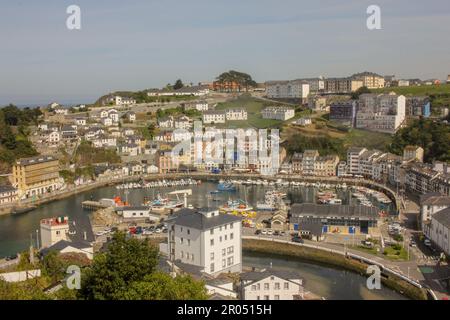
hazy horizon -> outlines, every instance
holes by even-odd
[[[372,0],[322,1],[281,0],[214,1],[194,0],[189,2],[153,0],[109,1],[69,1],[44,0],[30,3],[0,3],[0,36],[2,43],[0,54],[0,105],[11,103],[19,105],[43,105],[55,101],[65,104],[91,103],[105,93],[121,90],[134,91],[163,86],[180,78],[186,83],[212,80],[222,72],[233,69],[248,73],[258,82],[322,76],[341,77],[364,71],[370,71],[385,75],[395,74],[397,78],[446,79],[450,71],[450,44],[447,40],[450,29],[450,3],[446,0],[417,1],[395,0]],[[366,27],[366,8],[372,4],[380,5],[382,29],[370,31]],[[66,28],[67,8],[72,3],[81,7],[81,30],[70,31]]]

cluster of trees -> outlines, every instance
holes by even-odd
[[[91,142],[87,141],[82,141],[76,150],[76,152],[73,161],[78,167],[87,167],[93,164],[98,163],[120,163],[121,160],[115,149],[97,148],[93,147]]]
[[[173,278],[157,270],[159,255],[158,250],[147,241],[133,238],[127,238],[124,233],[116,232],[113,237],[107,251],[96,256],[91,266],[86,269],[82,278],[82,287],[79,293],[79,298],[90,300],[174,300],[185,300],[192,299],[197,300],[206,299],[207,295],[203,283],[194,280],[188,276],[180,276]]]
[[[250,75],[245,73],[232,70],[220,74],[216,79],[217,82],[222,83],[233,82],[237,83],[242,87],[248,90],[249,87],[255,87],[257,83],[254,81]]]
[[[389,148],[390,152],[401,155],[404,148],[408,145],[417,145],[422,147],[425,150],[424,161],[431,162],[435,160],[447,162],[450,162],[450,128],[447,124],[423,118],[422,119],[416,120],[409,126],[401,129],[393,136],[392,142]]]
[[[17,159],[23,157],[38,155],[32,144],[28,139],[29,132],[28,125],[37,124],[38,118],[41,114],[40,109],[29,109],[31,108],[20,109],[13,105],[8,106],[0,109],[0,174],[8,171],[11,164]]]
[[[285,146],[288,153],[291,154],[298,152],[298,153],[302,153],[306,150],[312,149],[314,150],[318,150],[321,156],[337,154],[341,158],[345,158],[345,150],[344,143],[342,139],[334,138],[327,136],[314,136],[312,137],[301,134],[294,134],[290,139],[286,141]]]
[[[46,299],[77,300],[203,300],[208,298],[203,282],[194,280],[189,276],[178,276],[174,278],[169,275],[158,270],[159,254],[157,248],[149,244],[148,240],[141,240],[134,238],[128,238],[125,233],[117,232],[113,236],[105,252],[99,253],[91,263],[83,254],[59,254],[55,252],[50,252],[35,265],[31,265],[28,260],[28,254],[24,253],[21,260],[25,261],[18,270],[24,270],[38,268],[42,269],[42,277],[19,283],[10,283],[0,280],[0,300],[42,300]],[[67,275],[66,271],[69,265],[79,266],[81,270],[81,290],[71,290],[66,287],[64,280]],[[45,288],[62,281],[63,288],[52,294],[45,293]]]
[[[157,118],[161,118],[169,116],[181,115],[181,114],[185,115],[189,117],[199,117],[201,116],[201,112],[195,109],[187,110],[185,110],[181,107],[175,107],[177,108],[163,109],[158,109],[156,114]]]

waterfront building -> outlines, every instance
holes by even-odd
[[[376,234],[379,232],[378,227],[378,219],[379,217],[377,208],[360,205],[335,205],[327,204],[323,205],[306,203],[300,204],[292,204],[290,212],[290,220],[291,230],[298,232],[303,231],[310,232],[315,236],[319,238],[328,233],[349,235],[368,234]]]
[[[294,117],[295,116],[295,112],[294,108],[286,107],[267,107],[261,111],[262,117],[265,119],[269,119],[285,121]]]
[[[18,189],[19,198],[38,196],[55,191],[62,185],[59,173],[59,160],[52,156],[36,156],[38,157],[25,158],[19,159],[13,166],[13,186]]]
[[[199,210],[189,209],[182,209],[177,212],[166,220],[168,227],[168,243],[161,246],[161,251],[167,253],[170,261],[174,262],[182,268],[192,270],[192,269],[199,273],[204,273],[210,276],[216,276],[222,273],[233,272],[241,272],[242,268],[241,222],[241,218],[232,215],[219,213],[218,209],[210,208],[204,208]]]
[[[292,172],[295,173],[302,173],[303,171],[303,165],[302,167],[303,161],[303,154],[301,153],[297,153],[296,151],[292,157],[291,161],[292,163]]]
[[[336,169],[339,162],[339,157],[336,155],[330,155],[328,156],[318,157],[315,159],[314,166],[314,176],[321,176],[323,177],[336,176]]]
[[[391,94],[362,94],[359,98],[357,115],[356,116],[356,127],[360,129],[372,130],[373,131],[389,133],[393,134],[402,126],[405,120],[405,97],[401,95]]]
[[[244,109],[230,109],[226,111],[226,120],[228,121],[243,120],[247,120],[247,111]]]
[[[352,78],[356,80],[360,80],[363,82],[363,86],[367,87],[369,89],[373,89],[384,88],[385,86],[385,81],[384,77],[375,73],[366,71],[361,73],[355,74],[350,78]]]
[[[450,207],[450,197],[436,192],[432,192],[421,196],[420,199],[420,226],[422,230],[425,230],[425,224],[429,223],[432,219],[433,215],[440,211]]]
[[[0,205],[4,205],[13,203],[17,201],[18,201],[18,190],[15,188],[9,185],[0,185]]]
[[[224,111],[216,111],[210,110],[212,111],[205,111],[202,115],[202,119],[204,124],[218,124],[225,123],[226,121],[226,115]]]
[[[303,284],[303,280],[299,273],[288,271],[279,271],[270,269],[262,272],[253,271],[241,274],[239,290],[241,300],[299,300],[303,299],[304,289]]]
[[[316,150],[305,150],[302,157],[302,174],[307,175],[314,175],[315,171],[315,164],[316,160],[319,156],[319,152]]]
[[[351,101],[335,102],[330,105],[330,121],[334,121],[347,126],[353,127],[355,126],[357,109],[357,101],[353,100],[349,100]]]
[[[405,185],[408,190],[420,194],[424,194],[432,192],[438,192],[442,194],[450,196],[450,171],[448,166],[437,163],[433,165],[415,162],[405,165]]]
[[[422,147],[416,146],[407,146],[404,148],[403,155],[403,159],[406,161],[414,161],[423,162],[424,153],[424,149]]]
[[[159,222],[161,218],[161,216],[157,214],[152,213],[149,206],[125,206],[125,207],[121,207],[117,208],[117,211],[121,213],[124,220],[147,220],[147,219],[153,222]]]
[[[424,224],[424,233],[431,242],[436,246],[444,253],[448,256],[450,256],[450,207],[445,209],[444,209],[437,212],[432,216],[430,221]]]
[[[363,87],[363,81],[359,80],[355,80],[350,78],[329,78],[325,80],[325,92],[328,93],[338,93],[340,94],[345,93],[349,93],[354,92],[360,88]]]
[[[354,175],[358,175],[359,173],[359,159],[363,153],[367,151],[367,149],[366,148],[358,147],[353,147],[347,150],[347,165],[348,173]]]
[[[40,235],[41,237],[40,248],[42,248],[41,253],[44,256],[53,251],[56,251],[60,253],[78,253],[85,254],[89,259],[93,259],[93,246],[92,244],[95,240],[90,222],[88,217],[80,218],[76,221],[69,221],[68,217],[57,217],[40,220]]]
[[[293,80],[291,81],[270,81],[266,82],[266,93],[268,98],[275,99],[300,99],[302,102],[306,100],[310,92],[310,85],[306,81],[300,80]]]

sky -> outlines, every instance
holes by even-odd
[[[0,104],[47,104],[53,101],[64,103],[91,103],[104,94],[118,90],[139,90],[163,86],[180,78],[186,83],[214,80],[220,73],[231,69],[249,73],[258,82],[322,76],[348,76],[356,72],[371,71],[384,75],[394,75],[398,78],[446,79],[450,71],[450,1],[446,0],[192,0],[126,0],[39,0],[0,0]],[[81,8],[81,30],[70,30],[66,28],[67,7],[74,4]],[[381,10],[381,30],[367,30],[367,6],[377,4]]]

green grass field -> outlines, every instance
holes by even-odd
[[[405,95],[426,95],[430,96],[431,95],[435,95],[450,94],[450,84],[444,84],[440,85],[419,86],[401,87],[390,87],[379,89],[370,90],[379,93],[385,93],[394,92],[398,94]]]
[[[226,102],[220,103],[216,106],[215,110],[225,110],[237,108],[243,108],[247,111],[248,115],[247,121],[229,121],[223,126],[229,128],[245,128],[252,127],[260,129],[265,128],[275,128],[280,127],[283,123],[283,121],[267,119],[263,119],[261,115],[261,110],[268,106],[280,105],[284,104],[271,103],[271,102],[255,98],[248,95],[242,95],[237,98]]]

